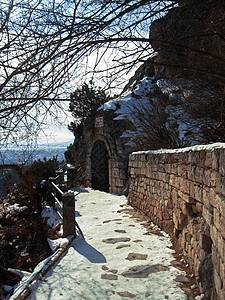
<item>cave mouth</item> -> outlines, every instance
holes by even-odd
[[[98,190],[106,192],[109,192],[109,157],[108,152],[106,146],[104,142],[100,140],[96,141],[92,149],[91,156],[91,182],[92,188]]]

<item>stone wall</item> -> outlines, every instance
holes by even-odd
[[[202,291],[212,295],[215,290],[220,299],[225,299],[225,182],[225,144],[214,144],[210,146],[195,147],[177,150],[138,152],[131,154],[129,160],[129,170],[130,176],[129,193],[128,198],[131,205],[141,210],[155,223],[175,238],[199,280]],[[214,271],[211,284],[210,281],[210,264]],[[206,274],[204,274],[204,269],[206,265]]]

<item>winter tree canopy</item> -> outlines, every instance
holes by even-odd
[[[38,133],[42,125],[46,120],[47,114],[57,119],[57,113],[63,106],[64,101],[69,101],[69,95],[76,87],[77,83],[81,84],[86,80],[97,76],[101,77],[101,86],[112,88],[123,83],[123,76],[138,66],[153,53],[149,36],[149,28],[152,22],[163,15],[172,8],[179,5],[181,1],[177,0],[162,1],[158,0],[115,0],[111,1],[95,0],[5,0],[0,2],[0,116],[0,131],[2,143],[13,137],[15,141],[19,138],[26,138]]]

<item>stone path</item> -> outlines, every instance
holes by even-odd
[[[77,237],[71,245],[67,252],[61,259],[50,271],[28,298],[29,299],[96,299],[121,299],[125,298],[158,300],[165,299],[189,299],[180,286],[183,281],[183,288],[189,288],[189,294],[194,288],[194,280],[181,270],[182,263],[174,260],[173,251],[169,237],[144,219],[130,207],[126,205],[127,199],[123,196],[118,196],[88,189],[76,191],[76,200],[77,221],[83,231],[85,238]]]

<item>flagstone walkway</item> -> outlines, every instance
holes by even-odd
[[[185,272],[173,267],[174,256],[169,237],[152,224],[140,219],[140,215],[134,211],[131,207],[126,205],[127,200],[125,196],[119,196],[89,189],[83,189],[75,191],[76,199],[76,219],[84,234],[85,240],[80,235],[75,239],[65,254],[32,292],[28,299],[36,299],[41,300],[50,299],[54,300],[85,299],[91,300],[124,299],[128,298],[139,299],[175,299],[180,300],[189,298],[180,287],[179,281],[190,281]]]

